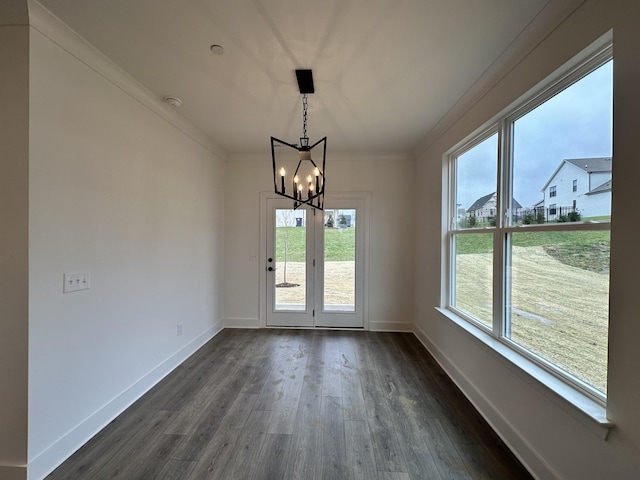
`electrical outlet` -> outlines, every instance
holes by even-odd
[[[183,333],[183,323],[178,323],[177,326],[177,336],[181,336]]]
[[[63,273],[63,293],[69,293],[81,290],[85,290],[90,288],[90,276],[89,272],[77,272],[73,273]]]

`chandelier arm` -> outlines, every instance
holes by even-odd
[[[294,149],[299,150],[299,148],[297,144],[292,144],[282,140],[275,137],[271,137],[272,144],[272,146],[274,141],[278,142],[289,147]]]
[[[274,192],[279,194],[278,190],[276,178],[276,160],[275,147],[274,140],[280,141],[274,137],[271,137],[271,150],[273,169],[274,177],[273,175],[274,185]],[[284,194],[284,192],[281,193]]]
[[[321,139],[315,143],[311,146],[309,147],[310,151],[312,149],[321,143],[326,141],[327,137],[325,135],[325,137]],[[326,145],[325,143],[325,147],[326,149]]]

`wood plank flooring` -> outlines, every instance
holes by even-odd
[[[46,478],[47,480],[158,479],[223,479],[227,480],[262,479],[309,480],[318,479],[408,480],[421,479],[531,479],[528,474],[412,334],[314,330],[263,330],[224,330],[110,424]]]

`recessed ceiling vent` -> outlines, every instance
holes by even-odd
[[[224,53],[224,49],[221,45],[215,44],[214,44],[210,46],[210,48],[211,52],[216,55],[223,55]]]
[[[172,96],[165,96],[163,99],[164,102],[171,106],[175,108],[179,108],[182,104],[182,100],[180,98]]]

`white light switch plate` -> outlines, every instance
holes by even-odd
[[[63,284],[63,293],[69,293],[81,290],[85,290],[90,288],[90,276],[89,272],[77,272],[73,273],[65,273],[63,276],[64,283]]]

